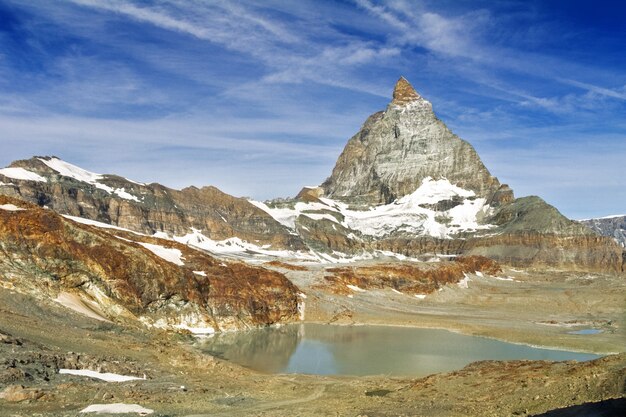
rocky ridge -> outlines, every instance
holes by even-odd
[[[191,186],[181,190],[175,190],[156,183],[144,184],[114,175],[101,175],[90,172],[54,157],[34,157],[27,160],[14,161],[9,167],[0,170],[0,194],[18,198],[41,206],[45,206],[61,214],[81,217],[121,227],[145,234],[158,234],[171,237],[189,235],[194,229],[201,232],[206,238],[217,242],[236,237],[260,246],[267,246],[277,249],[301,250],[306,248],[299,238],[291,233],[264,212],[248,202],[245,198],[237,198],[222,192],[213,186],[199,188]]]
[[[339,199],[346,198],[352,203],[364,203],[368,205],[387,204],[415,191],[426,177],[437,179],[445,178],[462,188],[473,191],[480,197],[490,199],[500,187],[498,180],[490,174],[471,145],[453,134],[435,114],[430,103],[418,94],[405,78],[400,78],[395,87],[392,100],[385,111],[376,113],[369,117],[359,132],[349,140],[338,160],[331,175],[322,185],[327,197]]]

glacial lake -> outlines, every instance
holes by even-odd
[[[472,362],[482,360],[507,360],[524,359],[558,361],[570,360],[583,361],[595,359],[598,355],[540,348],[514,344],[478,337],[462,335],[444,330],[425,329],[385,326],[348,326],[313,324],[297,324],[233,333],[216,334],[212,337],[198,341],[196,346],[207,353],[265,373],[297,373],[327,375],[358,375],[421,376],[460,369]]]

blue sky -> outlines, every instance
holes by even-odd
[[[491,172],[513,188],[518,196],[538,194],[573,219],[626,212],[626,6],[621,1],[385,1],[361,0],[329,1],[216,1],[184,0],[141,1],[121,0],[0,1],[0,165],[35,155],[55,155],[88,169],[176,187],[214,185],[231,194],[262,199],[296,194],[302,186],[319,184],[329,175],[337,156],[368,115],[386,107],[395,81],[403,74],[433,105],[437,114],[454,132],[474,145]]]

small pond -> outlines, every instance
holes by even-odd
[[[569,334],[582,335],[592,335],[599,334],[603,332],[601,329],[582,329],[580,330],[572,331],[568,332]]]
[[[471,362],[482,360],[504,360],[525,359],[559,361],[568,360],[586,361],[597,358],[598,355],[529,347],[478,337],[462,335],[444,330],[383,326],[345,326],[314,324],[298,324],[234,333],[218,334],[198,342],[198,347],[205,352],[262,372],[271,373],[291,373],[353,375],[421,376],[460,369]]]

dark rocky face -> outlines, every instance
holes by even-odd
[[[616,216],[612,217],[584,220],[580,222],[599,234],[605,236],[615,239],[617,243],[626,248],[626,216]]]

